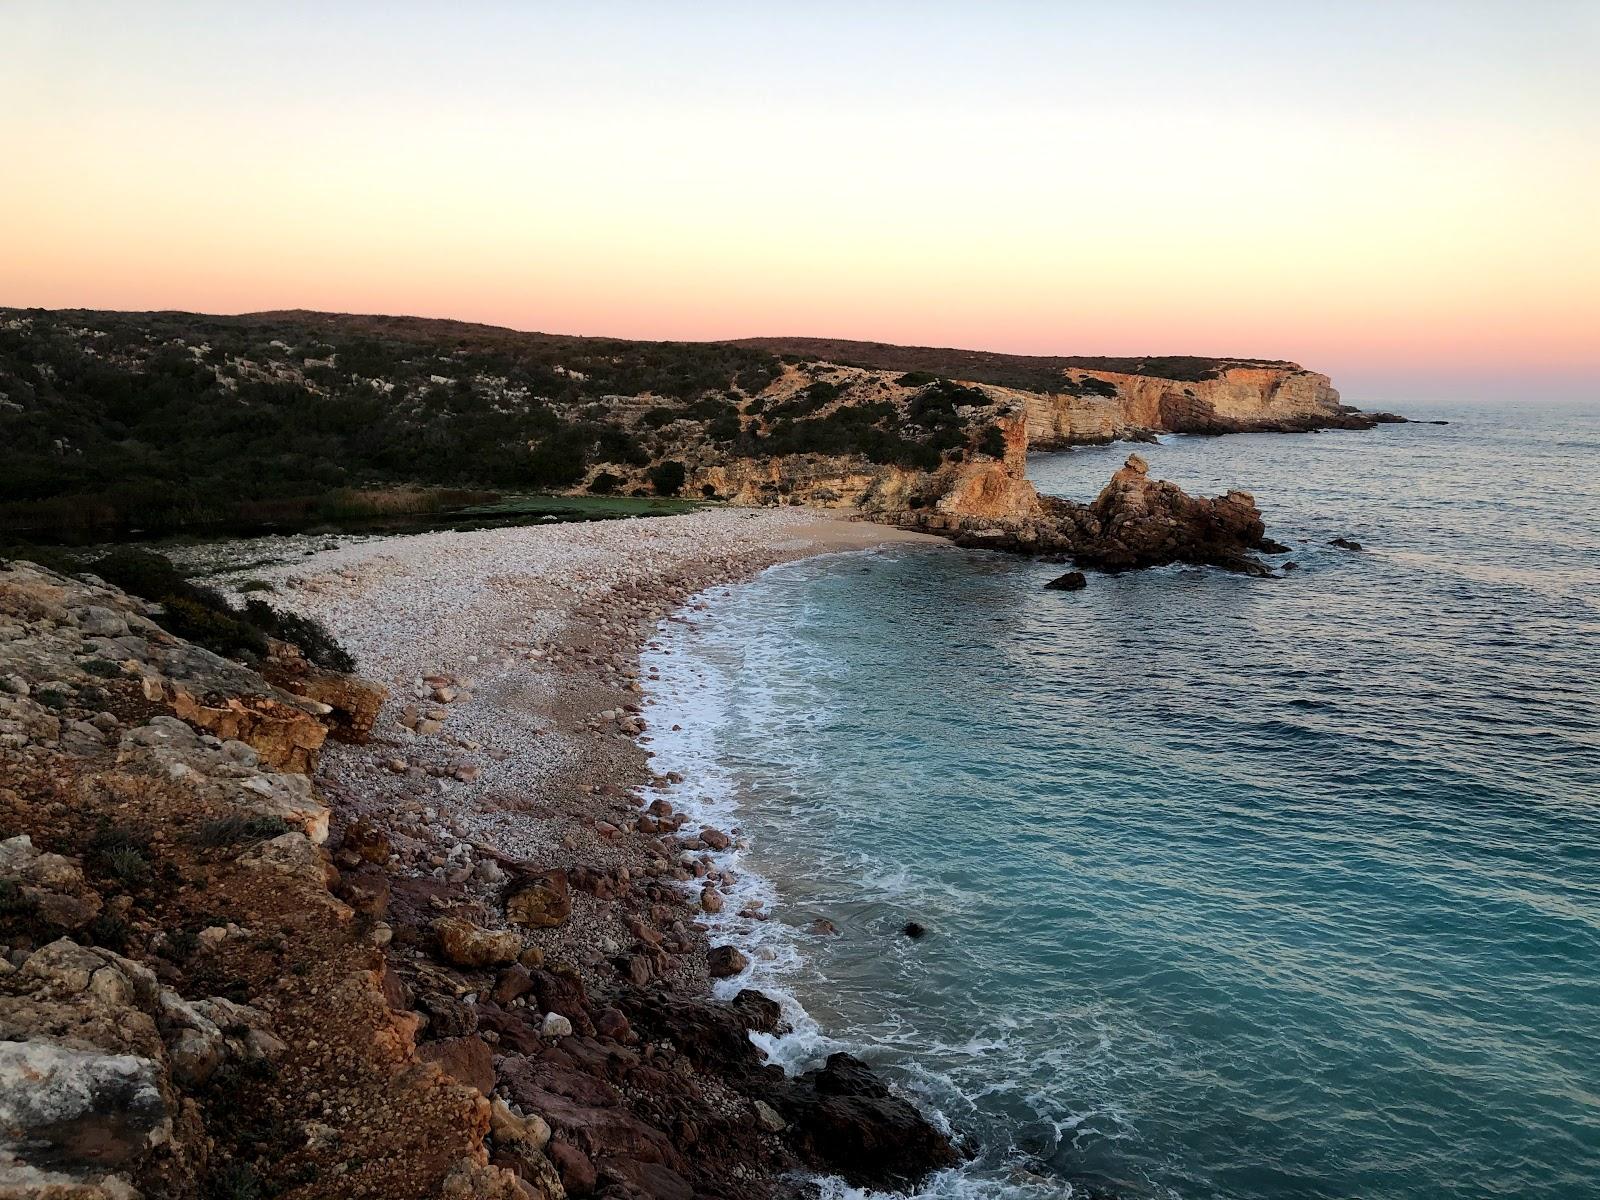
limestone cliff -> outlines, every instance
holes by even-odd
[[[1030,438],[1035,449],[1107,442],[1143,431],[1209,434],[1258,431],[1287,432],[1326,428],[1367,428],[1385,418],[1382,414],[1363,414],[1342,405],[1329,377],[1291,364],[1219,364],[1208,377],[1179,379],[1144,373],[1066,368],[1063,391],[1026,393],[1024,399]]]

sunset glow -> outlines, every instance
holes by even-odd
[[[0,139],[10,179],[0,191],[0,304],[232,312],[291,307],[443,316],[560,332],[691,339],[798,333],[1039,353],[1199,353],[1287,357],[1331,374],[1356,402],[1464,386],[1509,397],[1585,397],[1600,366],[1600,107],[1593,76],[1600,25],[1592,4],[1343,5],[1340,13],[1288,15],[1285,6],[1075,5],[795,6],[781,14],[732,5],[274,5],[271,15],[230,17],[182,4],[16,3],[0,11]]]

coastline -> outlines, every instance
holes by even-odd
[[[933,536],[796,509],[715,511],[680,517],[374,539],[304,554],[298,561],[219,577],[217,581],[269,580],[284,603],[324,622],[357,656],[360,671],[392,689],[369,744],[329,746],[316,783],[334,809],[334,845],[357,824],[383,828],[393,853],[389,899],[379,936],[400,985],[413,998],[437,984],[424,931],[438,911],[469,911],[491,925],[504,879],[546,869],[571,878],[570,917],[551,927],[522,930],[546,966],[571,967],[588,996],[614,998],[638,1028],[649,1019],[617,996],[619,987],[700,1001],[736,1010],[754,1003],[712,954],[713,942],[737,945],[737,881],[718,828],[703,829],[698,817],[676,832],[668,798],[692,791],[694,781],[653,769],[645,657],[673,653],[661,631],[706,607],[708,591],[749,580],[772,565],[905,543],[950,545]],[[795,1164],[758,1155],[720,1165],[736,1176],[765,1171],[770,1188]],[[776,1004],[764,997],[763,1027],[749,1030],[754,1045],[776,1051],[781,1039]],[[472,994],[479,1004],[478,1035],[504,1046],[512,1032]],[[587,1164],[569,1165],[552,1155],[570,1193],[583,1194]],[[535,1112],[524,1096],[502,1086],[501,1094]],[[894,1174],[853,1181],[891,1187]],[[560,1138],[561,1114],[545,1113]],[[782,1019],[798,1015],[785,996]],[[774,1055],[772,1070],[795,1068]]]

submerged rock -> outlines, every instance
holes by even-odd
[[[1087,579],[1083,571],[1070,571],[1051,580],[1044,585],[1047,590],[1079,591],[1087,587]]]

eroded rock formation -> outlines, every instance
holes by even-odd
[[[882,519],[947,536],[960,545],[1072,560],[1079,567],[1116,572],[1183,562],[1257,575],[1273,574],[1257,555],[1283,549],[1266,537],[1263,520],[1250,493],[1235,490],[1216,498],[1191,497],[1173,483],[1151,479],[1144,458],[1131,454],[1094,501],[1086,505],[1053,497],[1034,497],[1031,506],[1020,501],[1015,509],[996,515],[975,515],[944,503],[883,514]]]

